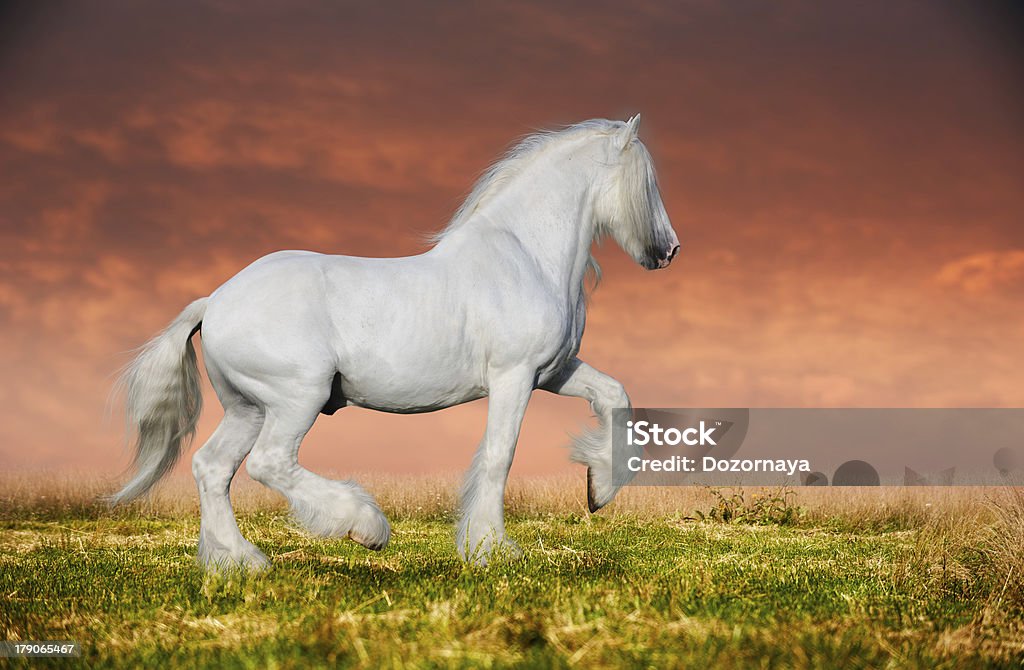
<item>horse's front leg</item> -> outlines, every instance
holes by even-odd
[[[623,461],[626,454],[614,455],[612,445],[612,409],[631,409],[631,402],[621,383],[578,359],[573,359],[558,375],[540,388],[564,396],[580,397],[589,401],[599,423],[598,427],[576,438],[572,449],[571,460],[588,466],[587,493],[589,510],[594,513],[612,500],[623,483],[624,473],[623,463],[615,463],[615,457]]]
[[[462,492],[462,512],[457,531],[457,547],[462,559],[484,566],[493,554],[503,550],[514,555],[521,553],[515,543],[505,537],[504,522],[504,492],[522,422],[535,379],[535,371],[531,369],[520,369],[491,375],[490,383],[487,420],[485,433],[466,478]]]

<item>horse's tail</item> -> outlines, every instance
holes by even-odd
[[[134,435],[134,459],[135,475],[120,491],[109,498],[111,505],[131,501],[145,494],[173,468],[185,443],[190,442],[195,432],[202,406],[200,379],[195,350],[191,342],[192,335],[199,329],[206,311],[208,297],[193,302],[163,331],[144,345],[119,378],[118,387],[124,389],[129,435]]]

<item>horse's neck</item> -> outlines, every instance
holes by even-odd
[[[562,173],[547,168],[519,175],[474,214],[461,231],[466,236],[478,235],[485,231],[499,230],[514,235],[525,252],[533,258],[557,290],[574,299],[581,295],[594,235],[594,216],[588,192],[589,182],[585,175]]]

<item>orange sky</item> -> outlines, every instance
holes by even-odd
[[[664,199],[684,247],[669,271],[645,273],[609,242],[598,252],[606,276],[593,301],[581,356],[624,382],[638,406],[1024,406],[1024,104],[1019,10],[920,3],[533,3],[460,5],[440,3],[224,2],[194,4],[125,2],[6,6],[0,22],[0,457],[12,469],[85,469],[116,474],[126,463],[117,418],[103,420],[114,371],[189,301],[206,294],[259,255],[288,247],[369,256],[421,252],[423,235],[442,226],[481,170],[513,139],[534,129],[592,118],[644,113],[642,134],[658,166]],[[319,421],[301,454],[314,469],[410,472],[462,469],[483,430],[484,402],[429,415],[393,416],[349,409]],[[588,420],[584,403],[537,394],[526,420],[515,471],[527,475],[565,470],[564,434]],[[211,432],[221,410],[209,392],[199,440]]]

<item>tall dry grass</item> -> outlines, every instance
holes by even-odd
[[[993,594],[994,600],[991,604],[995,611],[1012,610],[1024,612],[1024,489],[1007,487],[999,490],[989,503],[997,519],[982,546],[992,570],[993,577],[1002,584]]]
[[[800,507],[802,524],[856,531],[898,530],[947,525],[966,528],[995,523],[1024,530],[1024,493],[1014,489],[957,487],[913,487],[849,488],[811,487],[792,489],[792,503]],[[111,511],[101,498],[120,488],[118,479],[65,473],[30,474],[4,473],[0,475],[0,516],[7,518],[119,514],[126,513],[160,517],[176,517],[198,513],[198,496],[191,477],[174,475],[158,485],[146,499]],[[361,474],[353,477],[374,495],[387,514],[399,518],[434,518],[451,516],[457,508],[460,474],[430,475]],[[518,516],[564,515],[586,512],[585,477],[579,474],[510,479],[506,500],[508,514]],[[612,517],[622,515],[691,517],[715,503],[713,492],[705,487],[625,487],[601,514]],[[232,500],[237,513],[285,511],[283,497],[240,474],[232,486]],[[1022,538],[1010,531],[1002,539],[1009,544]]]

